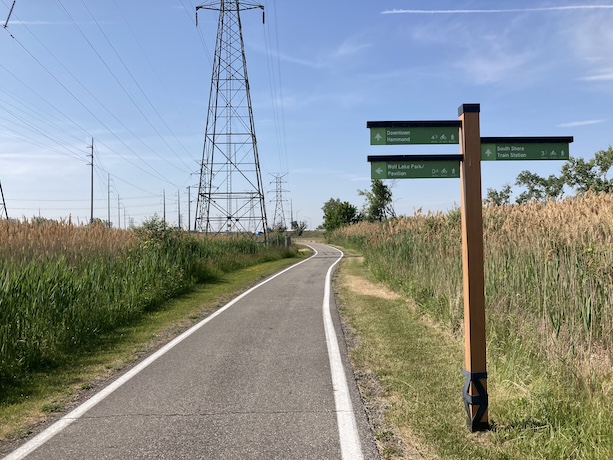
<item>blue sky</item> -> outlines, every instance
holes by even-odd
[[[370,146],[366,122],[385,120],[454,120],[461,103],[481,103],[481,136],[575,136],[570,155],[587,158],[613,144],[613,7],[609,1],[515,0],[433,1],[429,0],[333,1],[286,2],[265,0],[266,25],[257,11],[242,13],[243,30],[263,182],[266,190],[269,221],[274,213],[274,174],[286,174],[285,214],[288,221],[291,201],[294,217],[315,227],[322,222],[322,204],[333,197],[362,206],[358,190],[370,187],[368,154],[458,153],[458,146]],[[94,138],[95,165],[94,184],[95,217],[107,219],[110,175],[111,221],[133,219],[136,224],[156,213],[162,216],[165,192],[167,221],[177,224],[180,204],[183,226],[187,221],[187,186],[195,200],[202,149],[217,21],[216,13],[200,11],[198,29],[194,23],[194,8],[202,1],[180,0],[121,1],[67,0],[17,0],[7,28],[0,30],[0,177],[9,217],[69,217],[84,224],[90,215],[89,145]],[[460,202],[459,179],[396,180],[392,188],[397,213],[410,214],[417,210],[449,210]],[[560,172],[560,161],[490,162],[482,166],[483,192],[513,182],[520,171],[528,169],[544,176]],[[13,0],[0,0],[0,21],[3,26]]]

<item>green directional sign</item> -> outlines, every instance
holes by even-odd
[[[451,126],[441,126],[437,127],[429,126],[423,127],[370,127],[370,145],[395,145],[418,144],[459,144],[459,131],[457,127]]]
[[[481,143],[481,161],[518,160],[568,160],[569,156],[569,144],[564,142],[548,142],[536,143],[508,142],[486,143]]]
[[[377,161],[371,162],[371,179],[404,179],[427,178],[459,178],[460,174],[459,161],[450,160],[446,161]]]

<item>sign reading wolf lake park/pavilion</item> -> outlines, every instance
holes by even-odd
[[[569,160],[569,143],[573,141],[573,137],[485,137],[481,137],[481,161],[488,161],[511,160]]]
[[[377,161],[371,162],[371,179],[404,179],[427,178],[459,178],[459,160],[435,161],[427,160],[429,161]]]
[[[401,121],[379,122],[368,122],[366,127],[370,129],[370,145],[377,145],[436,144],[459,144],[459,122],[455,120],[449,121]]]

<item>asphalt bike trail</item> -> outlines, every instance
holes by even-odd
[[[269,278],[235,299],[120,376],[115,381],[7,456],[6,460],[63,459],[335,459],[354,460],[379,458],[347,357],[338,315],[330,287],[331,275],[343,253],[327,245],[311,243],[316,255]]]

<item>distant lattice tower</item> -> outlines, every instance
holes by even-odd
[[[278,174],[274,176],[275,182],[275,210],[273,222],[273,229],[283,231],[285,231],[287,228],[285,217],[284,207],[283,203],[287,201],[283,197],[283,193],[287,193],[287,190],[283,190],[283,184],[286,183],[283,179],[286,175]]]
[[[240,16],[240,11],[254,9],[265,9],[261,4],[245,1],[221,1],[208,1],[196,7],[196,15],[199,9],[219,11],[219,18],[211,82],[198,196],[196,210],[196,225],[198,229],[207,233],[217,233],[263,235],[267,239],[268,229],[265,205],[265,195],[263,190],[247,71]]]

